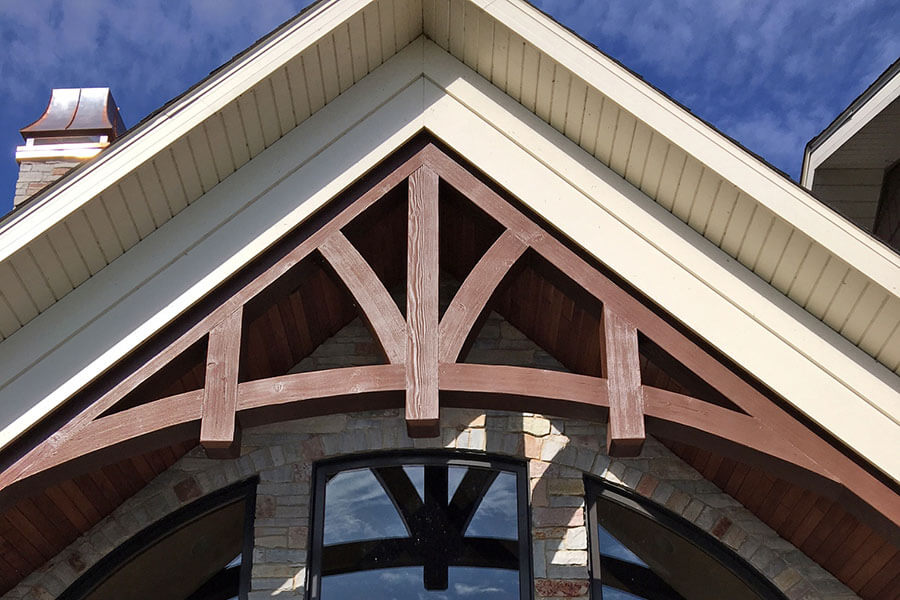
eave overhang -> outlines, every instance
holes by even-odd
[[[0,345],[0,444],[7,445],[245,265],[419,131],[430,131],[661,307],[893,479],[900,482],[900,459],[892,442],[900,432],[900,371],[900,258],[684,110],[524,2],[448,0],[325,0],[225,67],[0,224],[0,332],[9,339]]]

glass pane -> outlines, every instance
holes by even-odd
[[[123,565],[83,598],[87,600],[155,600],[160,598],[181,599],[188,598],[208,587],[224,588],[229,593],[237,594],[239,582],[239,556],[242,549],[246,508],[245,501],[239,501],[218,509],[183,526],[157,541]]]
[[[687,600],[758,600],[761,596],[705,548],[669,528],[658,521],[620,503],[601,496],[596,500],[600,553],[614,558],[601,559],[600,577],[603,584],[611,584],[647,598],[683,598]],[[641,561],[636,564],[633,558],[624,558],[622,546],[627,547],[627,552]],[[608,531],[605,543],[602,535]],[[616,564],[616,558],[625,561]]]
[[[500,472],[484,496],[466,531],[466,537],[483,537],[507,539],[518,539],[517,503],[516,498],[516,475],[509,472]]]
[[[448,469],[448,503],[457,490],[463,478],[468,470],[468,467],[454,466],[450,466]]]
[[[408,533],[393,503],[369,468],[340,472],[327,482],[325,495],[324,544],[329,545],[354,541],[385,538],[407,537]]]
[[[381,600],[419,600],[488,599],[504,600],[519,598],[519,572],[508,570],[480,568],[450,568],[449,573],[449,584],[447,590],[431,591],[425,590],[423,583],[423,567],[407,567],[357,572],[323,577],[322,581],[321,596],[322,600],[344,600],[350,598],[369,598]]]
[[[602,600],[645,600],[642,596],[638,596],[618,589],[607,586],[602,586]]]
[[[420,465],[404,465],[402,468],[411,481],[417,492],[420,500],[424,500],[424,467]]]
[[[598,547],[601,555],[616,558],[646,567],[647,565],[636,555],[601,526],[598,525]]]

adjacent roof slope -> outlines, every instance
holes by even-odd
[[[9,340],[0,345],[0,443],[5,445],[240,268],[416,131],[427,127],[664,308],[896,480],[900,480],[900,461],[890,443],[900,426],[900,354],[900,258],[712,128],[521,0],[322,0],[134,129],[98,158],[52,187],[0,224],[0,334]],[[346,167],[340,178],[303,180],[312,191],[294,191],[294,205],[272,206],[272,194],[287,202],[283,183],[354,135],[366,150],[333,157]],[[525,160],[537,161],[562,183],[545,177],[541,187],[529,189],[509,169]],[[239,221],[246,227],[224,247],[217,241]],[[395,126],[367,124],[376,112]],[[492,149],[507,153],[489,155],[487,139],[500,135]],[[466,136],[483,135],[475,146]],[[522,152],[519,163],[507,157]]]

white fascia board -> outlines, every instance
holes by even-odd
[[[867,234],[684,109],[549,18],[523,0],[476,0],[478,4],[492,17],[511,29],[539,50],[572,72],[639,119],[799,230],[803,232],[892,294],[900,296],[900,257]]]
[[[896,407],[900,399],[900,379],[780,294],[530,112],[430,42],[419,41],[402,53],[408,63],[390,74],[394,58],[232,176],[83,286],[0,345],[0,370],[17,339],[27,344],[34,360],[0,394],[0,406],[21,396],[44,398],[2,432],[2,444],[8,442],[202,298],[420,130],[424,126],[623,278],[892,478],[900,481],[900,459],[890,441],[900,438]],[[92,302],[96,317],[80,317],[81,302]],[[56,340],[44,355],[38,353],[42,335]],[[87,324],[76,332],[60,334],[53,327]],[[212,223],[208,233],[195,230],[199,223]],[[424,60],[426,80],[419,78]],[[195,240],[184,248],[183,238]]]
[[[803,171],[801,175],[801,184],[808,189],[812,188],[815,172],[817,168],[845,143],[858,133],[862,128],[900,96],[900,75],[896,75],[876,93],[846,119],[844,123],[811,151],[806,151],[804,156]]]
[[[591,156],[559,132],[431,43],[426,46],[426,76],[447,94],[426,113],[426,125],[435,134],[566,235],[735,362],[894,479],[900,482],[900,457],[892,440],[900,439],[900,379],[833,330],[809,314]]]
[[[422,129],[421,114],[426,101],[422,88],[422,38],[406,48],[304,122],[116,260],[0,344],[0,448],[5,446],[239,270]]]
[[[46,195],[26,205],[0,226],[0,261],[6,259],[89,201],[221,109],[306,48],[316,43],[341,23],[373,0],[323,0],[320,6],[301,16],[271,39],[223,68],[200,86],[130,132],[97,157],[54,186]]]

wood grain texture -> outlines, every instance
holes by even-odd
[[[435,437],[439,435],[438,376],[439,288],[438,175],[432,170],[424,165],[409,177],[407,285],[407,319],[406,380],[407,384],[405,412],[408,432],[411,437]]]
[[[200,442],[206,450],[208,456],[220,458],[233,458],[240,455],[241,428],[236,421],[238,377],[240,361],[242,321],[243,311],[240,307],[211,329],[209,336],[205,385],[203,396]]]
[[[467,339],[472,333],[472,329],[497,287],[527,247],[516,235],[506,230],[479,261],[458,290],[441,320],[439,328],[440,346],[439,361],[449,363],[456,362]]]
[[[386,358],[393,364],[402,364],[406,357],[407,326],[396,304],[372,268],[341,232],[336,232],[318,248],[322,254],[346,286],[357,302],[364,318],[373,332]]]
[[[634,325],[623,319],[610,309],[604,309],[602,319],[604,339],[602,358],[604,373],[608,381],[610,407],[606,446],[608,455],[615,457],[631,457],[639,455],[646,436],[644,424],[643,405],[637,331]]]

